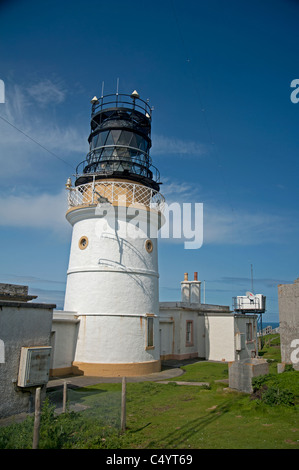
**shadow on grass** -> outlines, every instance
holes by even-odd
[[[202,431],[212,423],[218,420],[223,417],[223,415],[229,412],[232,404],[232,402],[228,400],[213,410],[206,414],[196,418],[175,430],[165,435],[164,437],[160,435],[159,437],[159,441],[162,447],[166,448],[170,448],[177,447],[181,445],[186,443],[187,440],[194,437],[194,435]],[[152,448],[152,446],[156,447],[157,443],[155,441],[151,441],[146,448]]]
[[[193,358],[177,360],[174,359],[164,360],[161,361],[161,367],[162,371],[166,370],[179,368],[199,362],[205,362],[205,359],[197,357],[198,358]]]
[[[74,386],[68,388],[67,393],[67,401],[70,403],[81,403],[85,401],[86,397],[99,396],[108,392],[105,390],[97,389],[89,387],[85,388]],[[58,406],[62,406],[63,396],[63,386],[60,386],[47,392],[47,396],[51,404]]]
[[[148,423],[141,427],[135,430],[131,431],[131,434],[134,434],[140,431],[141,431],[152,424],[150,421],[149,423]]]

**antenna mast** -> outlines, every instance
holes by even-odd
[[[254,293],[253,282],[253,266],[251,263],[251,289],[252,293]]]

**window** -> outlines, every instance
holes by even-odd
[[[191,320],[187,320],[186,323],[186,346],[192,346],[193,344],[193,321]]]
[[[82,250],[86,249],[88,245],[88,238],[85,236],[84,236],[80,238],[79,243],[79,248]]]
[[[252,323],[246,323],[246,340],[248,341],[252,341],[253,339]]]
[[[5,363],[5,348],[4,341],[0,339],[0,364],[3,363]]]
[[[147,241],[146,239],[145,246],[146,250],[149,254],[150,253],[153,251],[153,245],[152,241],[148,239]]]
[[[154,348],[154,318],[149,316],[148,318],[147,316],[147,326],[146,349],[150,349]]]

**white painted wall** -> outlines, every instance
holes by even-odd
[[[258,356],[257,328],[257,322],[256,318],[252,315],[235,315],[235,339],[237,334],[242,334],[244,339],[242,343],[245,347],[240,351],[236,351],[236,356],[235,360],[240,360],[248,358],[254,357]],[[253,339],[250,341],[247,340],[246,335],[246,324],[250,324],[251,322],[252,326]]]
[[[234,316],[225,314],[223,315],[216,315],[210,314],[205,316],[205,331],[206,359],[216,361],[233,361],[235,357],[234,338]]]
[[[105,230],[100,218],[95,217],[95,208],[82,208],[68,214],[67,219],[73,224],[73,231],[68,271],[64,310],[73,311],[86,314],[91,313],[113,313],[134,314],[153,313],[158,314],[159,309],[158,302],[158,265],[157,238],[151,238],[153,245],[153,251],[149,254],[145,248],[146,236],[134,239],[122,238],[119,233],[125,233],[127,221],[119,221],[119,229],[115,231],[109,227]],[[81,236],[87,236],[89,242],[86,250],[81,250],[78,245]]]
[[[256,336],[257,328],[255,315],[236,315],[228,312],[220,312],[220,306],[203,305],[198,309],[184,303],[163,302],[161,305],[161,317],[160,321],[161,337],[161,353],[163,356],[184,357],[195,355],[208,360],[219,361],[233,361],[249,357],[254,357],[257,353],[257,341]],[[193,345],[189,346],[186,345],[186,324],[187,320],[193,321]],[[252,323],[253,341],[246,341],[246,323]],[[236,350],[236,335],[240,333],[243,337],[243,349],[239,351]],[[172,320],[172,328],[170,328],[166,322]]]
[[[197,329],[197,343],[198,357],[201,358],[205,358],[206,356],[206,339],[205,322],[205,318],[203,315],[199,315],[197,319],[198,324]]]
[[[173,340],[174,336],[174,326],[175,324],[173,318],[172,320],[168,318],[165,317],[161,318],[161,316],[159,321],[160,335],[160,351],[161,357],[167,359],[167,356],[174,354],[174,344]]]
[[[64,310],[77,312],[80,324],[75,356],[75,361],[93,363],[120,363],[160,360],[159,322],[155,319],[155,349],[146,351],[146,339],[145,316],[149,314],[159,315],[158,262],[157,232],[160,221],[157,216],[150,220],[151,240],[154,249],[150,253],[146,250],[145,242],[148,238],[145,225],[149,211],[139,208],[139,231],[137,237],[129,237],[135,229],[136,221],[125,218],[117,220],[117,227],[114,220],[108,216],[104,218],[99,217],[97,208],[85,207],[69,212],[66,217],[73,226],[73,230],[67,279]],[[88,247],[82,251],[79,247],[79,241],[82,236],[88,237]]]
[[[160,313],[160,316],[155,318],[155,329],[154,334],[155,350],[146,350],[146,317],[142,316],[93,314],[79,316],[81,323],[79,337],[74,340],[77,354],[72,354],[72,342],[75,335],[76,324],[66,323],[61,322],[57,324],[56,317],[57,313],[54,312],[53,329],[57,332],[59,340],[55,345],[55,361],[53,368],[71,366],[73,360],[91,363],[119,363],[158,360],[161,353],[162,359],[176,358],[197,357],[215,361],[233,361],[255,356],[257,352],[256,323],[256,318],[251,315],[218,314],[212,312],[198,315],[197,311],[192,311],[169,308],[169,311],[164,307]],[[186,320],[194,320],[194,346],[186,346]],[[254,341],[246,342],[246,324],[250,321],[253,325]],[[236,337],[239,333],[243,335],[243,348],[240,352],[236,350]],[[111,347],[115,341],[117,337],[118,347]],[[78,318],[69,312],[70,317]]]
[[[154,349],[147,349],[146,336],[147,320],[145,316],[101,315],[82,315],[80,318],[80,327],[75,356],[75,361],[90,363],[123,363],[146,362],[160,359],[159,340],[159,323],[157,318],[154,319]]]
[[[6,303],[1,301],[0,318],[0,337],[4,346],[4,362],[0,364],[0,418],[24,412],[32,411],[31,406],[34,393],[34,389],[20,389],[15,386],[18,378],[20,356],[22,347],[39,346],[49,346],[53,312],[53,307],[49,308],[41,306],[25,303],[25,306],[18,302],[6,302],[10,305],[3,305]]]
[[[51,337],[51,344],[53,353],[52,356],[51,369],[66,369],[71,367],[74,360],[78,333],[79,321],[76,315],[72,312],[68,312],[55,310],[53,313],[52,332]]]
[[[197,338],[198,336],[198,313],[196,312],[190,311],[181,311],[179,315],[180,327],[181,328],[177,328],[179,335],[179,340],[180,352],[186,359],[188,356],[192,357],[197,354],[198,350]],[[187,344],[186,339],[187,325],[187,321],[193,322],[192,323],[193,336],[192,334],[193,340],[191,344]]]

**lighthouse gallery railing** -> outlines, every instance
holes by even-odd
[[[163,212],[165,200],[161,193],[153,189],[140,184],[127,182],[113,181],[98,181],[94,180],[92,182],[69,188],[68,201],[69,209],[79,206],[97,205],[103,203],[109,203],[114,205],[121,204],[131,205],[138,204],[160,212]]]

